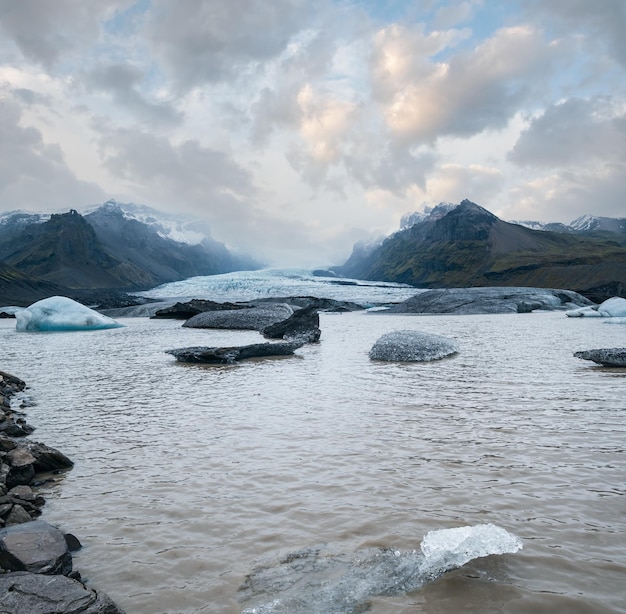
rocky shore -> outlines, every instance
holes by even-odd
[[[23,398],[19,409],[15,408],[26,386],[25,381],[0,370],[0,611],[4,614],[64,614],[123,614],[122,610],[105,595],[83,584],[79,573],[73,569],[71,552],[81,547],[78,539],[39,519],[46,500],[37,492],[40,486],[53,476],[72,467],[74,463],[61,452],[42,443],[24,439],[35,430],[28,425],[22,412],[27,403]]]

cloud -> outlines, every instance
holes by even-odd
[[[150,15],[145,27],[147,41],[176,89],[183,92],[205,84],[241,78],[248,72],[261,68],[265,62],[277,57],[286,47],[295,33],[308,26],[314,13],[310,4],[304,0],[249,0],[235,4],[210,0],[194,0],[181,3],[173,3],[168,0],[153,0]]]
[[[394,138],[407,143],[434,143],[438,137],[446,135],[471,136],[487,129],[502,128],[529,97],[538,91],[538,86],[551,63],[554,50],[544,42],[539,32],[527,26],[517,26],[502,29],[467,53],[459,53],[446,62],[416,63],[405,58],[409,50],[416,47],[415,41],[403,56],[386,53],[387,35],[377,42],[384,48],[377,55],[385,57],[388,68],[384,71],[375,65],[373,73],[375,87],[384,89],[388,100],[383,111]],[[394,43],[402,33],[395,28]],[[415,51],[418,55],[425,52],[418,45]],[[416,39],[424,47],[427,41]]]
[[[588,167],[599,162],[614,164],[626,160],[626,114],[613,100],[604,98],[585,99],[575,98],[547,107],[541,115],[532,120],[528,128],[522,132],[517,142],[508,155],[509,160],[521,166],[544,168],[558,168],[576,166]]]
[[[142,86],[146,78],[144,71],[130,63],[101,65],[82,75],[82,83],[89,91],[105,93],[111,96],[116,106],[129,112],[137,122],[162,126],[179,124],[182,120],[182,114],[172,105],[163,101],[152,102],[147,99],[142,92]]]
[[[8,39],[12,40],[26,58],[50,69],[66,54],[86,46],[91,46],[99,36],[102,21],[113,15],[117,11],[130,4],[132,0],[91,0],[87,2],[76,0],[0,0],[0,29]]]
[[[33,127],[21,127],[21,110],[15,102],[0,99],[0,201],[5,209],[24,208],[32,210],[47,211],[75,207],[77,203],[89,203],[101,201],[105,198],[104,192],[96,185],[79,179],[66,165],[62,150],[58,145],[44,143],[41,133]]]

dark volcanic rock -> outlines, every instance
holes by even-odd
[[[193,299],[184,303],[178,302],[171,306],[156,311],[152,318],[157,319],[176,319],[187,320],[200,313],[211,311],[235,310],[249,308],[254,306],[248,303],[231,303],[229,302],[221,303],[208,300],[197,299]]]
[[[526,313],[535,309],[550,310],[565,310],[592,305],[591,301],[573,291],[541,288],[482,287],[478,288],[458,288],[429,290],[421,293],[397,305],[392,306],[387,312],[398,313],[470,314],[507,313]]]
[[[185,322],[182,327],[197,328],[205,328],[228,329],[261,330],[272,324],[284,320],[293,314],[293,309],[288,305],[281,303],[268,303],[247,309],[225,310],[199,313]]]
[[[439,335],[409,330],[389,332],[378,339],[370,351],[369,355],[372,360],[387,361],[427,362],[444,358],[458,352],[458,345],[455,341]]]
[[[165,352],[172,355],[180,362],[195,363],[218,364],[231,364],[239,360],[258,357],[277,356],[290,355],[305,344],[299,340],[298,342],[286,342],[253,344],[244,346],[232,347],[192,347],[169,350]]]
[[[61,575],[50,576],[23,572],[17,572],[0,576],[0,611],[4,614],[125,614],[108,597],[89,588],[77,581]]]
[[[603,366],[610,367],[626,367],[626,348],[604,348],[600,349],[595,349],[575,352],[574,356],[578,358],[595,362]]]
[[[36,520],[0,529],[0,566],[6,570],[13,571],[27,571],[40,574],[69,574],[72,570],[72,558],[64,535],[59,529],[40,520]]]
[[[65,455],[59,451],[44,444],[39,442],[29,442],[25,444],[34,459],[34,468],[35,472],[47,472],[66,469],[73,467],[73,462]]]
[[[313,307],[319,311],[336,312],[346,312],[363,310],[364,306],[350,301],[346,301],[327,298],[321,298],[310,296],[296,296],[292,297],[278,297],[259,299],[254,302],[258,304],[260,303],[273,302],[284,303],[301,308]]]
[[[269,326],[263,329],[262,333],[265,337],[269,338],[291,340],[299,340],[305,342],[318,342],[321,334],[319,326],[319,315],[315,307],[306,307],[296,311],[287,319]]]

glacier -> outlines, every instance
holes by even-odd
[[[320,547],[294,552],[282,558],[277,565],[259,567],[248,576],[240,588],[240,602],[256,602],[242,610],[242,614],[327,614],[331,613],[352,614],[367,611],[369,598],[376,596],[394,596],[414,591],[448,571],[460,567],[477,558],[516,552],[523,548],[522,539],[495,524],[481,524],[432,531],[426,534],[419,550],[403,551],[391,548],[369,548],[349,554],[334,552]]]
[[[20,332],[82,331],[87,330],[95,330],[115,328],[124,326],[113,319],[99,313],[67,297],[59,296],[53,296],[34,303],[28,307],[15,311],[16,321],[16,330]]]

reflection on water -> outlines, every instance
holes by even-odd
[[[325,545],[346,553],[377,546],[413,550],[429,530],[493,522],[522,537],[525,549],[517,554],[480,559],[408,595],[374,598],[371,611],[441,613],[503,611],[623,612],[626,601],[624,531],[626,370],[601,368],[573,357],[574,350],[625,345],[626,328],[567,318],[561,313],[476,316],[399,316],[349,313],[321,315],[322,342],[297,351],[297,356],[216,367],[179,364],[163,350],[191,345],[229,345],[259,341],[258,333],[183,329],[178,321],[125,319],[126,328],[86,333],[18,334],[9,320],[0,322],[4,360],[2,368],[26,380],[38,405],[28,410],[28,421],[37,427],[33,437],[60,449],[77,463],[60,485],[47,487],[44,519],[76,534],[85,546],[74,562],[87,580],[110,595],[130,614],[241,612],[238,589],[251,570],[296,550]],[[367,353],[380,334],[410,328],[457,339],[461,351],[456,357],[429,364],[375,363]]]

